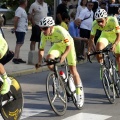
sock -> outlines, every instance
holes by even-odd
[[[104,63],[100,63],[101,67],[103,64]]]
[[[8,76],[7,76],[6,72],[2,75],[1,76],[3,80],[7,79]]]
[[[79,95],[80,95],[81,92],[80,87],[78,84],[76,87],[76,94]]]

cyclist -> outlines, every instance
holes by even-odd
[[[72,74],[76,85],[77,103],[75,104],[80,105],[81,101],[80,100],[81,88],[80,90],[81,84],[81,80],[76,67],[76,55],[75,51],[73,38],[70,35],[67,30],[66,30],[62,27],[58,25],[59,26],[55,26],[54,27],[55,23],[52,17],[43,17],[45,18],[41,19],[39,24],[40,28],[42,31],[41,36],[41,40],[39,52],[39,61],[37,65],[36,66],[37,69],[39,65],[40,66],[42,59],[44,55],[44,49],[47,41],[53,42],[54,43],[52,47],[50,49],[46,58],[49,59],[49,58],[53,59],[58,57],[61,56],[60,64],[61,63],[65,60],[66,56],[67,58],[68,63],[70,70],[70,71]],[[49,66],[47,67],[51,70],[53,70],[53,66]]]
[[[0,73],[2,80],[3,83],[0,89],[0,94],[4,95],[4,94],[8,93],[10,89],[11,81],[8,77],[3,65],[5,64],[12,59],[14,55],[13,52],[9,51],[8,45],[4,38],[3,37],[1,33],[0,35]]]
[[[112,43],[112,50],[115,54],[116,55],[116,59],[118,66],[119,74],[120,72],[120,26],[119,26],[117,18],[112,16],[108,16],[107,12],[103,9],[100,9],[95,12],[95,20],[93,21],[91,33],[88,47],[88,54],[90,54],[91,48],[93,44],[94,46],[94,40],[96,32],[97,29],[102,31],[102,32],[98,40],[97,39],[96,50],[101,50],[105,48],[109,43]],[[102,65],[103,59],[102,61],[102,57],[99,53],[99,55],[97,55],[97,59],[100,64]]]
[[[4,37],[4,34],[2,30],[2,26],[4,22],[4,20],[1,16],[0,18],[0,74],[2,79],[0,79],[1,83],[2,81],[3,83],[0,89],[0,94],[2,94],[2,95],[7,93],[9,91],[10,87],[11,81],[7,76],[6,72],[3,65],[10,61],[13,57],[14,56],[13,52],[9,51],[7,42],[6,41]]]

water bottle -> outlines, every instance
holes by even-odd
[[[66,82],[67,82],[67,79],[65,73],[62,71],[59,72],[59,73],[62,79]]]
[[[73,78],[71,75],[69,78],[69,85],[71,92],[75,92],[76,89]]]

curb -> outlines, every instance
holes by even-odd
[[[15,77],[25,75],[37,73],[45,71],[48,71],[49,70],[47,66],[44,66],[39,69],[37,71],[34,67],[34,69],[28,69],[15,72],[8,73],[9,76],[14,76]],[[77,65],[86,63],[88,61],[86,60],[82,61],[81,61],[77,63]]]

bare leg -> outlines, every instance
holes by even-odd
[[[105,48],[106,46],[101,42],[97,42],[96,46],[96,50],[101,50]],[[99,55],[96,55],[96,57],[99,63],[103,63],[103,59],[101,54],[97,54]]]
[[[0,74],[2,75],[6,72],[3,65],[0,63]]]
[[[77,70],[76,66],[69,66],[71,74],[73,75],[73,77],[76,87],[78,85],[79,86],[81,82],[81,79]]]
[[[30,46],[30,50],[32,50],[30,51],[35,50],[35,49],[36,42],[35,41],[31,41]]]
[[[56,58],[54,56],[49,54],[50,55],[47,55],[46,59],[50,59],[48,58],[53,59]],[[48,67],[52,72],[53,70],[53,65],[49,65]]]
[[[17,59],[19,58],[20,50],[20,49],[23,44],[16,44],[15,51],[14,58],[18,58]]]

